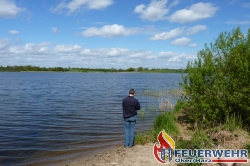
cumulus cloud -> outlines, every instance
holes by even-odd
[[[190,48],[194,48],[198,46],[198,44],[194,43],[189,45]]]
[[[10,29],[9,34],[15,35],[21,33],[19,31],[15,30],[11,30]]]
[[[168,58],[168,62],[178,62],[184,59],[187,59],[189,57],[187,55],[183,53],[183,54],[178,55],[170,58],[169,60]]]
[[[65,1],[63,1],[60,3],[55,7],[51,7],[50,10],[50,11],[54,13],[64,11],[62,10],[67,10],[67,14],[70,14],[81,11],[81,10],[86,9],[99,10],[104,9],[109,6],[113,4],[113,0],[72,0],[68,3],[65,3]]]
[[[167,52],[162,52],[158,53],[158,57],[163,58],[170,58],[178,55],[176,54],[178,53],[176,53],[169,51]]]
[[[51,28],[52,33],[57,33],[58,32],[58,28],[54,27]]]
[[[177,28],[170,31],[166,32],[159,33],[154,35],[154,36],[150,38],[148,39],[154,41],[157,40],[166,40],[171,39],[182,34],[184,29],[184,27],[180,28]]]
[[[110,38],[123,36],[127,36],[138,33],[143,29],[139,28],[125,28],[124,26],[116,24],[112,24],[114,25],[106,25],[100,28],[99,29],[95,27],[91,27],[82,32],[82,35],[86,37],[97,36],[103,37],[106,38]]]
[[[134,12],[140,14],[140,18],[143,19],[151,21],[156,21],[165,19],[166,14],[170,11],[168,10],[170,9],[166,8],[166,3],[167,5],[168,0],[151,0],[151,3],[147,4],[149,5],[142,4],[135,7]],[[175,0],[173,5],[177,4],[179,2]]]
[[[205,30],[207,27],[204,25],[196,25],[198,26],[194,26],[187,29],[187,35],[189,35],[197,33],[200,31]]]
[[[213,4],[211,3],[207,3],[199,2],[201,3],[194,4],[186,9],[179,10],[173,13],[169,18],[170,21],[173,22],[184,23],[188,23],[203,19],[210,18],[214,15],[219,8]]]
[[[11,18],[16,16],[20,13],[26,9],[19,7],[11,0],[0,0],[0,17],[5,18]]]
[[[93,49],[85,48],[80,45],[62,45],[64,44],[54,46],[50,43],[38,43],[40,44],[32,43],[20,44],[16,45],[8,39],[0,39],[0,60],[2,64],[6,65],[31,65],[43,67],[53,67],[57,66],[66,67],[71,66],[78,67],[101,68],[109,68],[113,67],[118,68],[138,67],[141,66],[151,68],[157,68],[155,67],[164,68],[167,66],[169,68],[182,68],[186,66],[187,58],[181,54],[168,51],[169,52],[165,52],[155,53],[149,50],[131,50],[127,48],[97,48]]]
[[[184,46],[188,44],[191,40],[191,39],[184,37],[177,39],[171,42],[171,44],[176,45]]]

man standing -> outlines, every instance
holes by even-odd
[[[134,141],[135,133],[134,133],[136,121],[137,115],[137,110],[140,110],[140,104],[138,100],[134,98],[135,91],[134,89],[130,89],[129,91],[129,95],[123,99],[122,104],[123,109],[124,125],[125,130],[124,141],[124,146],[125,148],[130,147],[130,148],[134,145]]]

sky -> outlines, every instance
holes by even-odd
[[[0,0],[0,66],[28,65],[44,67],[72,67],[95,68],[120,68],[125,69],[130,67],[165,68],[175,69],[186,68],[187,62],[197,57],[197,52],[205,47],[204,45],[215,41],[219,34],[225,31],[229,32],[233,29],[240,27],[243,33],[246,34],[250,25],[250,0],[152,0],[38,0]]]

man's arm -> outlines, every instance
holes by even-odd
[[[141,108],[139,101],[137,100],[136,106],[136,110],[140,110]]]

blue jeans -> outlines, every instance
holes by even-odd
[[[136,115],[134,116],[133,116],[129,118],[124,118],[124,127],[125,131],[124,140],[124,145],[125,149],[127,147],[132,147],[134,144],[135,131],[134,133],[136,121],[137,115]]]

